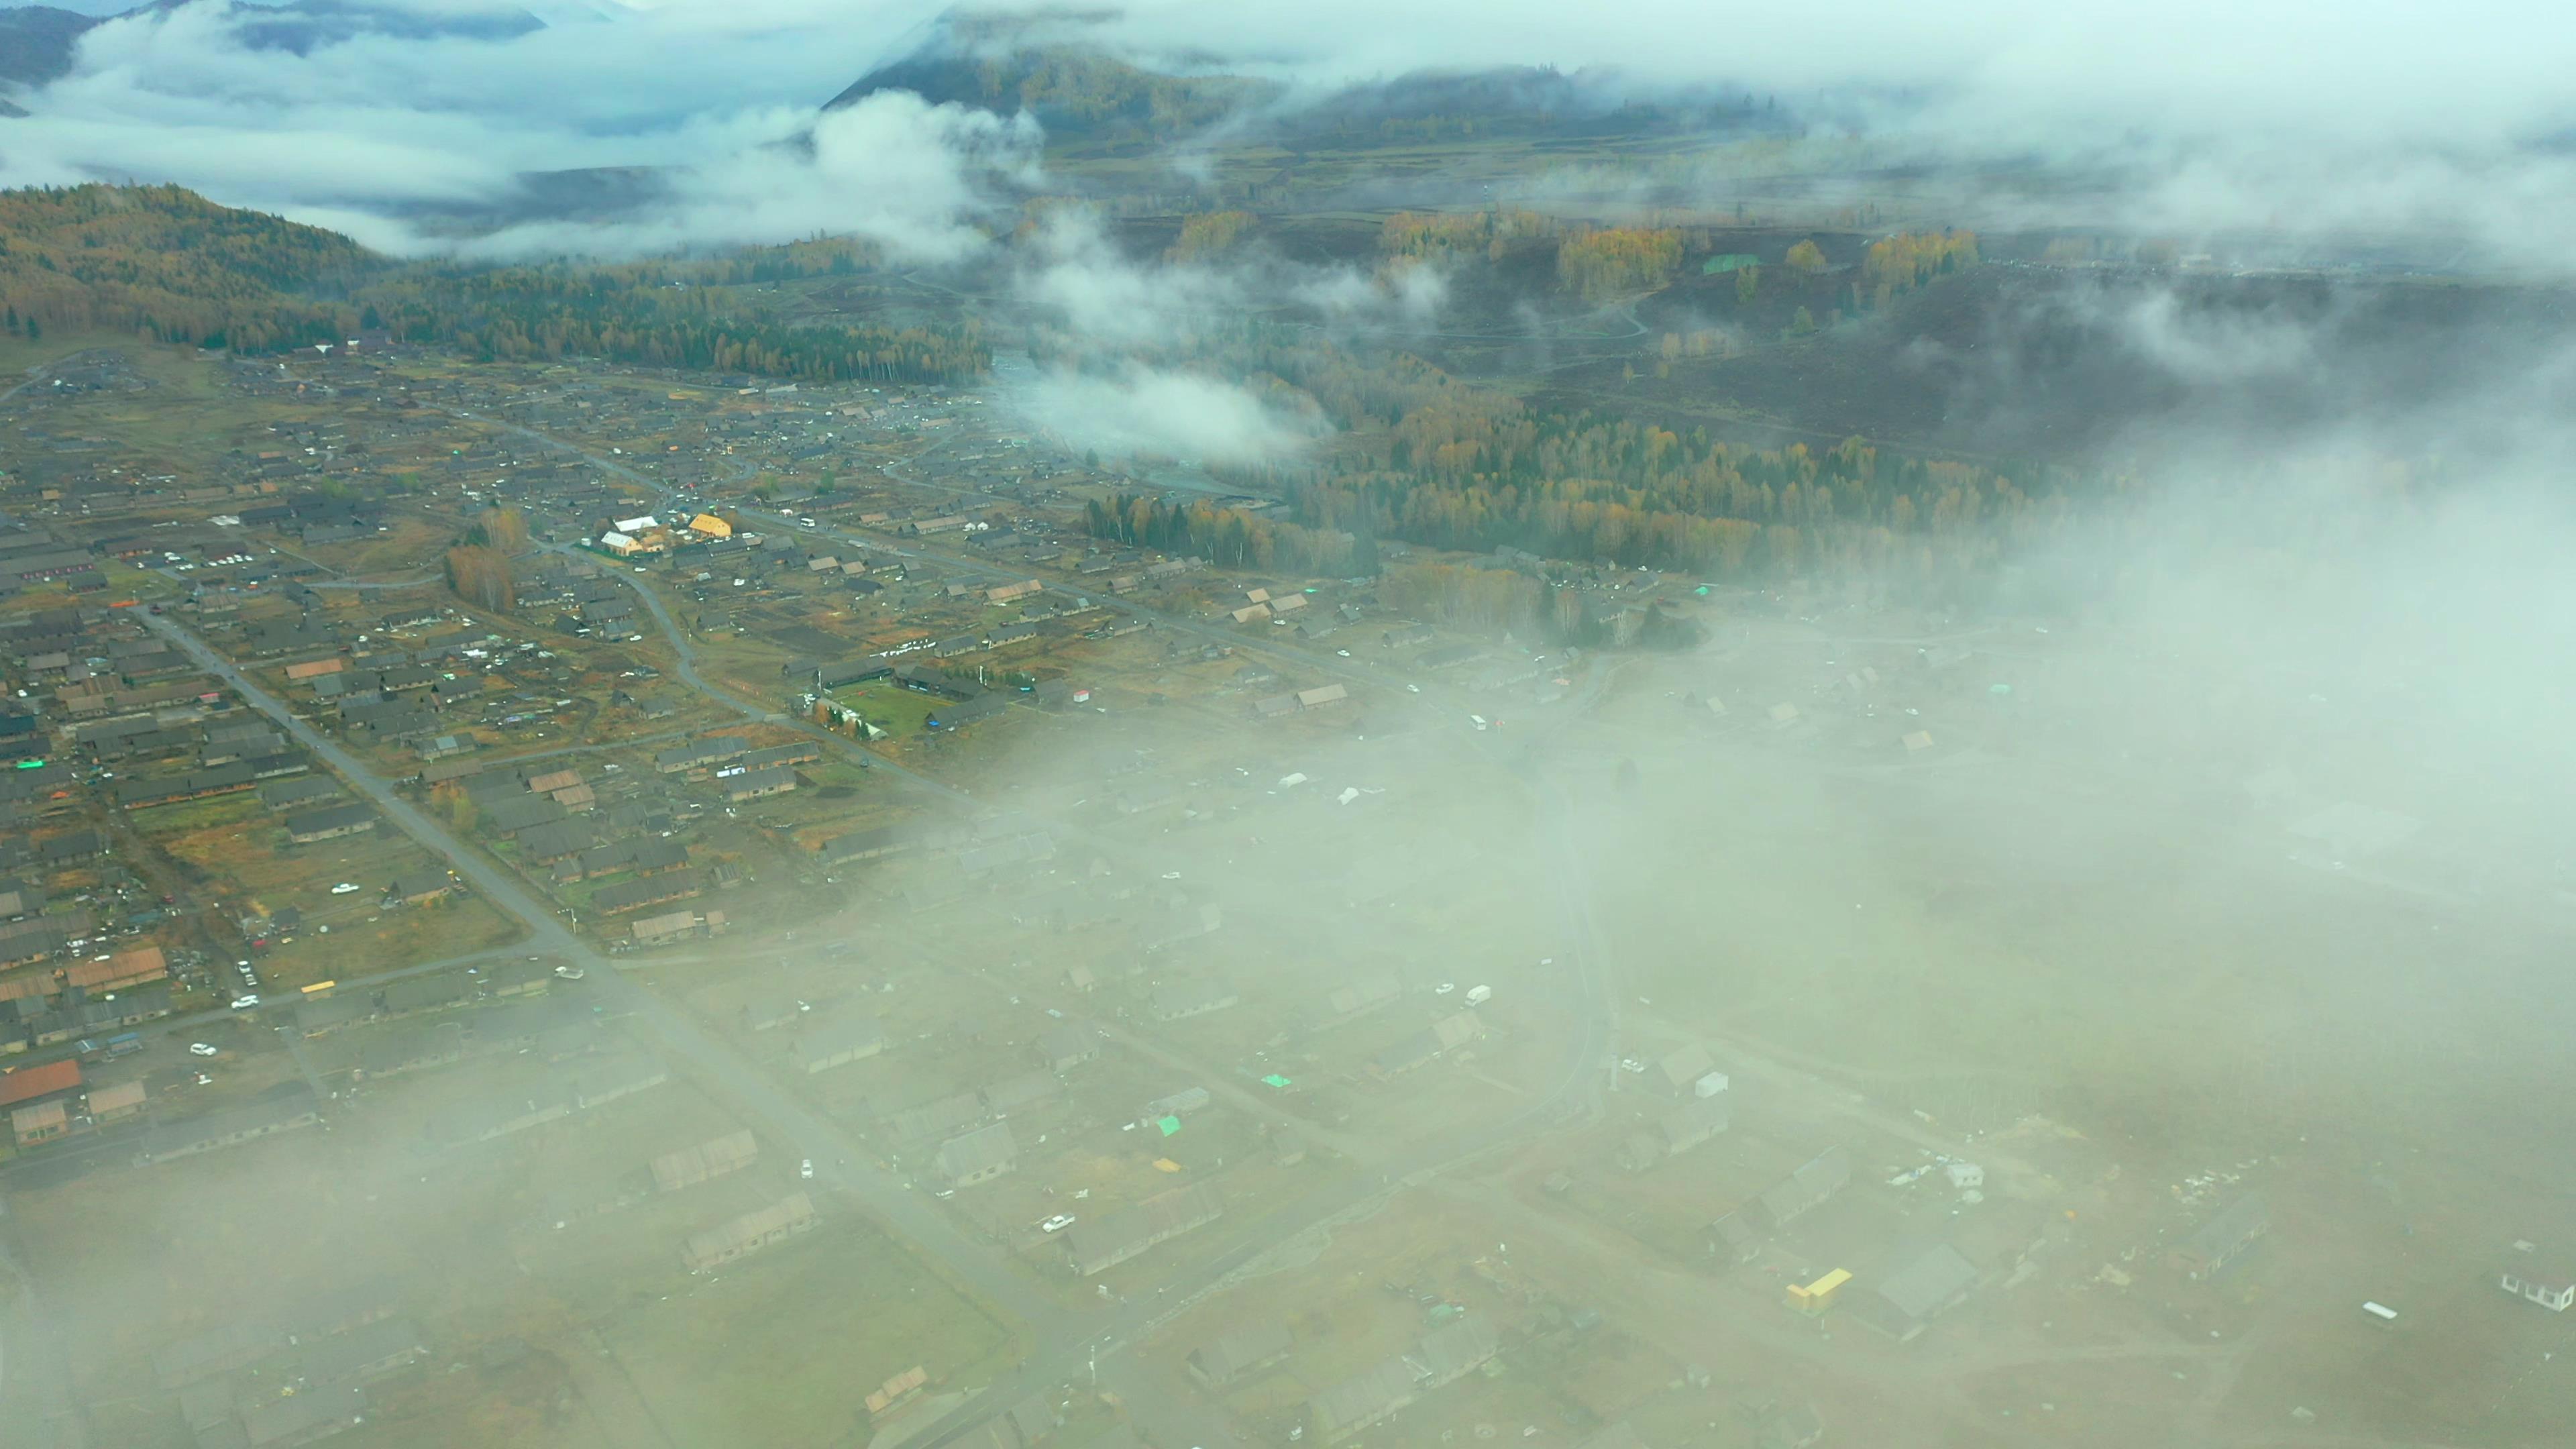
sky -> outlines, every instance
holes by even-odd
[[[2576,93],[2561,82],[2576,59],[2576,29],[2543,3],[2480,0],[2458,5],[2116,0],[2080,6],[2013,0],[1968,9],[1832,0],[1795,7],[1638,0],[1600,6],[1445,0],[1392,8],[1343,0],[1209,4],[1139,0],[1088,33],[1143,61],[1218,54],[1233,68],[1286,78],[1306,93],[1425,67],[1530,64],[1614,69],[1636,85],[1720,82],[1857,117],[1890,146],[1953,159],[2048,158],[2115,175],[2142,225],[2380,231],[2462,225],[2519,261],[2548,262],[2576,184],[2576,137]],[[925,261],[955,255],[996,179],[1028,179],[1037,140],[1022,122],[884,105],[809,162],[778,150],[814,124],[820,103],[929,34],[941,6],[868,0],[537,0],[546,25],[524,34],[364,34],[301,55],[246,47],[234,16],[207,3],[109,21],[84,40],[74,74],[20,102],[35,115],[0,126],[0,185],[102,178],[179,181],[222,199],[336,225],[398,251],[452,246],[417,227],[421,211],[510,205],[524,173],[592,167],[668,167],[675,181],[661,207],[635,229],[530,228],[478,243],[484,251],[648,250],[855,230]],[[427,17],[468,18],[520,10],[493,0],[381,0]]]

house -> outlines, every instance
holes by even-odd
[[[654,1158],[649,1167],[657,1191],[675,1191],[749,1167],[758,1159],[758,1148],[754,1136],[747,1128]]]
[[[460,888],[460,883],[449,873],[438,871],[422,871],[397,877],[388,888],[384,899],[389,903],[417,906],[431,903],[444,898]]]
[[[125,1119],[143,1112],[146,1102],[146,1085],[138,1079],[91,1089],[86,1098],[87,1111],[94,1121],[103,1124]]]
[[[521,830],[516,838],[519,853],[528,862],[543,864],[574,857],[592,848],[598,841],[597,833],[586,821],[558,820]]]
[[[797,1191],[775,1203],[689,1235],[681,1249],[682,1262],[692,1272],[704,1271],[813,1228],[819,1220],[807,1195]]]
[[[925,717],[925,727],[931,729],[947,729],[968,726],[1006,713],[1010,702],[1008,696],[997,691],[975,695],[959,701],[940,705]]]
[[[1284,1323],[1270,1322],[1234,1330],[1190,1352],[1185,1360],[1189,1373],[1210,1390],[1222,1391],[1251,1374],[1286,1359],[1294,1344]]]
[[[407,1318],[386,1318],[301,1345],[302,1378],[307,1387],[375,1378],[411,1363],[426,1351],[416,1326]]]
[[[1041,1033],[1034,1046],[1036,1055],[1049,1071],[1060,1073],[1095,1059],[1099,1051],[1099,1039],[1095,1033],[1070,1026],[1058,1026]]]
[[[779,766],[762,769],[747,770],[740,774],[725,777],[722,782],[727,801],[738,802],[794,791],[798,783],[795,769]]]
[[[1194,1086],[1147,1102],[1141,1114],[1151,1119],[1169,1116],[1181,1116],[1210,1109],[1213,1095],[1204,1087]]]
[[[1936,1243],[1907,1257],[1870,1291],[1851,1303],[1852,1314],[1904,1342],[1920,1334],[1935,1317],[1966,1298],[1979,1281],[1978,1269],[1949,1243]]]
[[[684,772],[734,760],[749,752],[749,745],[738,736],[718,735],[656,754],[655,763],[658,772],[667,774]]]
[[[1305,1417],[1309,1435],[1318,1445],[1332,1446],[1390,1417],[1412,1403],[1418,1394],[1416,1370],[1404,1357],[1391,1357],[1340,1381],[1308,1401]]]
[[[2236,1259],[2267,1233],[2270,1227],[2267,1204],[2260,1193],[2247,1193],[2203,1225],[2170,1252],[2167,1259],[2172,1266],[2194,1280],[2208,1279]]]
[[[1064,1233],[1070,1267],[1079,1276],[1090,1277],[1134,1258],[1160,1244],[1223,1216],[1224,1203],[1213,1184],[1203,1183],[1161,1194],[1130,1207],[1078,1222]]]
[[[16,1108],[10,1115],[17,1147],[24,1148],[67,1135],[70,1129],[70,1117],[65,1103],[59,1099]]]
[[[0,1109],[12,1109],[67,1097],[81,1088],[83,1078],[80,1064],[72,1059],[21,1068],[0,1075]]]
[[[362,804],[351,804],[288,817],[286,826],[290,839],[296,844],[310,844],[371,831],[377,827],[378,818],[370,808]]]
[[[1435,1387],[1452,1382],[1494,1358],[1499,1350],[1499,1334],[1493,1319],[1480,1314],[1456,1319],[1424,1336],[1412,1357],[1424,1388]]]
[[[2558,1312],[2566,1312],[2576,1301],[2576,1283],[2563,1276],[2540,1278],[2527,1276],[2508,1269],[2500,1275],[2500,1286],[2504,1291]]]
[[[897,1141],[912,1142],[944,1138],[981,1123],[985,1116],[981,1095],[971,1092],[949,1094],[922,1106],[894,1112],[887,1119],[887,1133]]]
[[[259,787],[258,794],[269,810],[280,812],[340,795],[340,787],[337,781],[329,777],[309,775],[284,779]]]
[[[1455,1320],[1425,1336],[1412,1353],[1387,1359],[1310,1399],[1307,1414],[1309,1431],[1323,1445],[1335,1444],[1395,1414],[1425,1392],[1454,1381],[1495,1357],[1500,1344],[1493,1321],[1480,1315]]]
[[[789,1058],[802,1071],[813,1073],[872,1057],[884,1049],[886,1039],[880,1023],[874,1018],[850,1017],[815,1027],[798,1035],[790,1045]]]
[[[1840,1193],[1848,1185],[1852,1171],[1848,1150],[1836,1145],[1805,1164],[1760,1196],[1759,1205],[1768,1227],[1775,1230]]]
[[[1373,1010],[1399,998],[1402,991],[1401,982],[1390,973],[1378,973],[1360,979],[1333,991],[1327,999],[1327,1007],[1335,1017],[1351,1017]]]
[[[1198,980],[1165,984],[1153,989],[1149,1003],[1149,1012],[1157,1022],[1171,1022],[1208,1014],[1237,1004],[1239,997],[1234,988],[1219,980]]]
[[[1016,1168],[1016,1143],[1007,1122],[997,1122],[943,1142],[934,1161],[934,1171],[953,1187],[973,1186],[1011,1172]]]
[[[631,937],[638,945],[658,945],[694,931],[700,923],[695,911],[683,909],[678,911],[635,920],[630,927]]]
[[[1648,1074],[1648,1081],[1658,1090],[1669,1096],[1682,1097],[1693,1095],[1697,1082],[1715,1072],[1715,1062],[1704,1047],[1692,1043],[1656,1060]]]
[[[352,1384],[313,1389],[291,1395],[261,1398],[240,1408],[238,1436],[231,1441],[254,1449],[289,1449],[336,1435],[363,1422],[369,1406],[362,1388]],[[201,1436],[200,1445],[214,1445],[223,1441]]]

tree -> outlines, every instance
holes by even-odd
[[[1759,266],[1747,263],[1736,271],[1735,295],[1739,306],[1751,304],[1758,296]]]
[[[1784,259],[1785,264],[1797,270],[1813,273],[1824,270],[1828,264],[1821,250],[1811,238],[1799,242],[1789,249]]]
[[[461,543],[447,552],[445,562],[447,581],[455,594],[471,603],[493,612],[506,612],[516,602],[508,557],[492,547]]]
[[[1811,312],[1806,306],[1801,305],[1796,310],[1789,328],[1790,335],[1801,336],[1811,334],[1817,330],[1816,324]]]

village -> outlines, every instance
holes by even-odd
[[[1580,646],[1427,618],[1385,578],[1303,578],[1095,537],[1083,505],[1146,485],[1019,422],[982,389],[775,385],[589,367],[465,367],[365,338],[306,360],[91,356],[4,413],[0,728],[0,1057],[13,1313],[51,1315],[55,1359],[0,1388],[130,1446],[534,1444],[1423,1445],[1494,1439],[1577,1446],[2305,1442],[2258,1432],[2436,1436],[2469,1407],[2551,1422],[2576,1403],[2552,1356],[2574,1301],[2553,1183],[2392,1108],[2371,1133],[2249,1113],[2202,1141],[2141,1130],[2148,1107],[2225,1098],[2219,1061],[2328,1099],[2353,1041],[2247,1042],[2226,1016],[2451,925],[2441,949],[2554,928],[2544,868],[2291,770],[2117,757],[2090,733],[2117,710],[2099,657],[2045,632],[1572,560],[1387,554],[1546,581],[1588,627]],[[2335,952],[2272,943],[2261,973],[2132,904],[2165,855],[2082,863],[2051,847],[2054,810],[2152,770],[2180,836],[2234,873],[2207,901],[2222,928],[2285,896],[2342,918]],[[503,591],[481,594],[441,561],[499,509],[525,526]],[[2070,999],[2140,1022],[2136,1062],[2052,1034]],[[226,447],[120,433],[113,410],[164,393]],[[1158,461],[1166,488],[1256,517],[1281,505]],[[2096,930],[2020,905],[2002,878],[2041,879]],[[2208,965],[2170,978],[2130,963],[2142,939]]]

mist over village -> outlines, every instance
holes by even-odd
[[[827,0],[0,0],[0,1449],[1440,1449],[2555,1449],[2576,1421],[2576,1161],[2568,1157],[2576,716],[2576,281],[2561,243],[2576,195],[2576,31],[2541,7],[1900,6],[968,4]]]

